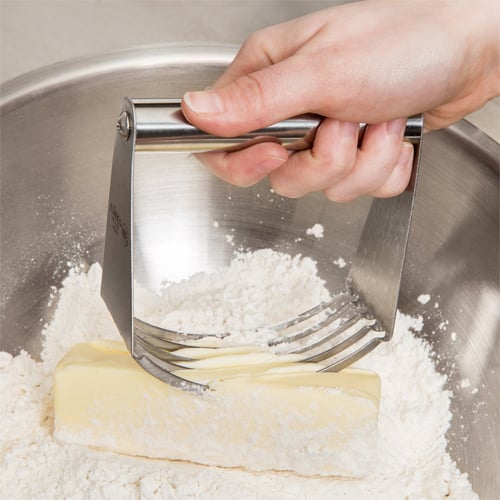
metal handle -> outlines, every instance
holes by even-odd
[[[136,150],[187,151],[236,150],[245,148],[254,143],[271,141],[278,142],[288,149],[293,150],[301,150],[309,148],[313,142],[316,131],[323,118],[318,115],[310,114],[294,117],[255,131],[236,137],[220,137],[209,134],[193,126],[185,119],[180,106],[181,99],[126,99],[125,107],[120,116],[117,125],[117,130],[124,138],[135,137]],[[404,139],[415,144],[419,142],[424,120],[421,115],[408,118]],[[360,126],[359,137],[361,141],[366,126],[363,122]]]

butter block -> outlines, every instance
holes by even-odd
[[[54,378],[55,438],[60,441],[137,456],[189,461],[208,465],[243,468],[256,471],[271,470],[292,471],[305,476],[330,476],[363,477],[371,471],[376,459],[377,422],[380,392],[380,378],[374,373],[353,368],[337,373],[317,373],[313,364],[296,362],[295,358],[272,357],[252,351],[234,352],[229,355],[207,355],[207,359],[194,361],[193,369],[180,370],[178,375],[207,384],[209,388],[201,394],[183,391],[162,382],[148,373],[135,362],[121,342],[105,341],[75,345],[58,364]]]

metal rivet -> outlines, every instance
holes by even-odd
[[[130,120],[129,115],[126,111],[122,111],[117,122],[116,127],[117,130],[120,135],[126,140],[127,140],[130,134]]]

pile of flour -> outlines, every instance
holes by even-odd
[[[41,362],[35,362],[26,352],[14,357],[7,353],[0,353],[0,391],[2,398],[0,413],[0,498],[25,499],[37,498],[126,499],[325,499],[329,498],[362,499],[442,498],[469,499],[476,498],[465,475],[460,473],[446,451],[446,434],[450,420],[450,393],[443,389],[445,379],[434,370],[428,345],[416,338],[412,332],[422,330],[422,320],[399,314],[393,340],[379,347],[357,365],[377,371],[383,380],[379,427],[379,460],[375,473],[363,480],[342,480],[330,478],[305,478],[286,473],[252,473],[241,470],[202,466],[186,463],[135,458],[58,443],[53,440],[52,375],[57,362],[74,343],[102,338],[118,339],[119,335],[99,294],[101,269],[94,264],[86,274],[72,269],[61,290],[55,317],[45,330]],[[146,292],[139,293],[143,313],[151,318],[162,316],[165,322],[192,331],[198,328],[241,330],[307,309],[325,298],[326,291],[312,260],[262,250],[254,253],[239,254],[227,270],[213,275],[200,275],[165,290],[164,300],[149,303]]]
[[[232,345],[256,344],[265,346],[269,340],[276,337],[276,332],[262,325],[274,325],[295,317],[297,313],[308,310],[328,299],[330,295],[322,280],[318,278],[316,264],[312,259],[298,255],[294,257],[265,249],[250,254],[237,251],[228,267],[213,273],[200,273],[180,282],[168,285],[155,293],[145,289],[137,284],[134,289],[136,306],[134,315],[166,329],[197,334],[226,334],[225,342]]]

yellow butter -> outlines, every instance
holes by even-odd
[[[318,373],[310,371],[312,365],[263,356],[259,369],[259,352],[242,351],[242,362],[238,371],[234,352],[224,361],[225,355],[212,356],[207,368],[201,363],[192,370],[179,371],[179,375],[208,384],[210,388],[200,395],[174,388],[150,375],[135,362],[121,342],[106,341],[75,345],[57,365],[54,382],[55,436],[60,441],[139,456],[190,461],[208,465],[245,468],[251,470],[284,470],[306,475],[361,477],[370,472],[376,459],[377,418],[380,394],[380,381],[378,375],[367,371],[350,369],[337,373]]]

